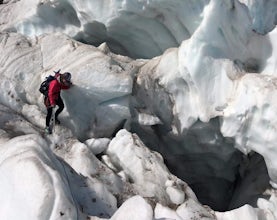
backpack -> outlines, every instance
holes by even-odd
[[[50,82],[55,79],[55,77],[51,75],[49,75],[41,84],[39,90],[44,96],[48,96],[48,90]]]

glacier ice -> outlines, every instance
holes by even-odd
[[[62,216],[74,219],[126,219],[130,215],[145,219],[182,219],[199,217],[205,219],[257,219],[262,220],[277,219],[276,206],[276,120],[277,107],[275,102],[277,61],[276,56],[276,1],[217,0],[185,1],[132,0],[120,1],[80,1],[76,0],[12,1],[7,0],[0,3],[0,69],[1,79],[0,112],[1,188],[1,218],[16,219],[15,209],[22,213],[22,219],[56,219]],[[61,116],[62,124],[52,137],[45,137],[40,133],[44,125],[45,110],[42,96],[37,91],[40,82],[52,71],[60,68],[73,74],[74,85],[71,90],[62,93],[66,107]],[[33,208],[32,212],[24,212],[29,205]],[[7,192],[13,196],[8,199]]]

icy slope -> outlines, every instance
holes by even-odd
[[[136,136],[131,134],[125,130],[121,130],[108,146],[103,138],[97,141],[103,145],[102,163],[92,152],[93,145],[86,145],[69,136],[55,135],[46,137],[41,135],[39,131],[37,134],[24,135],[24,132],[37,131],[35,127],[19,115],[13,115],[11,111],[1,106],[1,122],[6,120],[12,115],[14,119],[9,119],[9,123],[21,122],[17,129],[8,129],[6,123],[1,133],[1,156],[0,161],[1,195],[1,219],[22,219],[92,219],[96,216],[114,219],[123,219],[132,214],[138,219],[152,219],[153,209],[159,202],[166,206],[178,205],[189,199],[195,200],[198,205],[195,195],[185,183],[168,172],[160,155],[154,152],[150,152]],[[128,161],[132,162],[133,168],[125,167],[121,161]],[[123,147],[126,153],[118,155],[117,147]],[[211,212],[198,206],[199,212]],[[123,211],[129,206],[132,211],[127,213]],[[145,164],[145,158],[151,158],[149,164]],[[13,138],[11,137],[20,133],[23,135]],[[135,195],[142,195],[145,199],[139,196],[130,198]],[[158,213],[165,209],[160,207]],[[123,203],[118,211],[117,207]],[[145,175],[148,171],[149,175]],[[152,207],[147,202],[151,203]]]
[[[60,216],[63,215],[67,216],[67,219],[76,219],[77,215],[73,198],[70,194],[70,189],[62,165],[53,154],[43,139],[34,135],[30,135],[28,136],[21,136],[13,139],[1,146],[1,155],[0,164],[1,182],[0,186],[1,194],[1,202],[0,215],[1,219],[16,219],[20,217],[22,219],[56,219]]]
[[[126,219],[130,215],[145,219],[185,219],[190,218],[217,219],[256,219],[263,220],[276,219],[276,183],[276,112],[276,32],[274,17],[274,1],[259,5],[257,1],[242,1],[220,0],[202,1],[197,4],[190,1],[104,1],[92,1],[5,1],[0,6],[1,25],[0,42],[1,105],[0,126],[2,161],[0,167],[3,180],[3,194],[11,191],[9,187],[14,186],[15,206],[7,205],[5,197],[2,202],[4,217],[13,216],[14,207],[24,211],[28,205],[34,206],[22,192],[22,188],[39,201],[31,213],[24,213],[24,217],[38,219],[43,215],[56,219],[68,214],[70,218],[97,218]],[[39,84],[47,75],[60,68],[72,73],[74,86],[62,94],[66,107],[61,116],[62,126],[58,126],[53,137],[42,136],[46,112],[41,95],[38,91]],[[31,155],[31,160],[20,157],[37,175],[33,176],[17,165],[17,151],[21,149]],[[17,177],[8,172],[10,166],[28,184],[19,186]],[[51,197],[62,211],[52,208],[48,199],[55,191],[62,197]],[[257,22],[264,8],[273,8],[264,18],[270,22]],[[117,53],[127,54],[133,57],[155,57],[151,59],[134,59],[112,53],[111,49]],[[98,45],[103,42],[98,48],[77,41],[72,38]],[[46,179],[47,175],[56,181],[54,185]],[[42,207],[49,211],[41,214]],[[30,176],[38,181],[29,181]],[[41,187],[44,181],[48,188]],[[208,205],[219,213],[201,204]],[[186,19],[184,13],[193,19]],[[49,166],[48,171],[40,171]],[[9,168],[4,162],[9,161]]]

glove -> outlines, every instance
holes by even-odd
[[[64,85],[70,87],[73,85],[71,81],[68,81],[64,82]]]

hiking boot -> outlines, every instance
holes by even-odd
[[[48,127],[45,128],[45,133],[48,134],[52,134],[52,132],[50,128]]]

